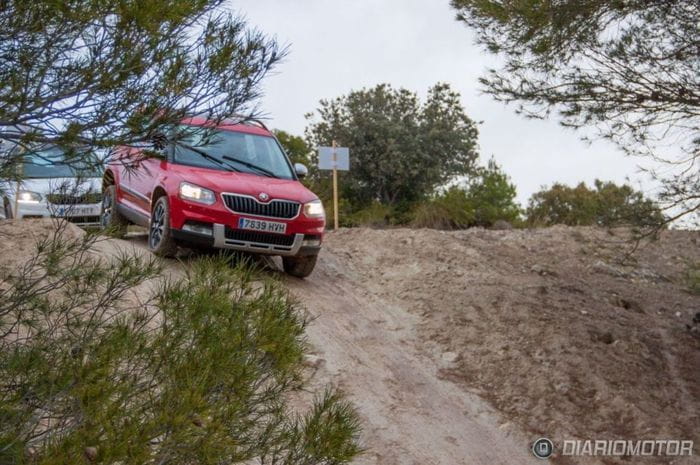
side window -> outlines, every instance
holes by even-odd
[[[165,150],[165,157],[167,162],[174,162],[175,156],[176,145],[175,143],[171,141],[168,145]]]

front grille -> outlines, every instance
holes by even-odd
[[[289,247],[293,245],[295,237],[294,235],[285,235],[261,232],[233,229],[226,226],[225,233],[226,239],[230,240],[246,242],[250,242]]]
[[[102,198],[101,194],[97,192],[91,192],[80,195],[62,194],[48,194],[47,197],[48,202],[55,205],[67,205],[90,204],[100,203]]]
[[[273,200],[268,203],[260,203],[255,199],[251,197],[229,194],[223,194],[223,198],[226,205],[232,212],[257,216],[261,216],[274,218],[289,219],[296,217],[299,213],[300,203],[286,200]]]

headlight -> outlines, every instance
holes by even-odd
[[[42,199],[42,195],[38,193],[29,191],[19,191],[17,200],[21,203],[30,203],[34,204],[39,203]]]
[[[210,205],[215,203],[215,196],[214,192],[196,185],[185,182],[181,182],[179,190],[180,197],[187,200]]]
[[[321,218],[325,217],[325,212],[321,200],[314,200],[314,201],[304,204],[304,212],[305,216],[312,218]]]

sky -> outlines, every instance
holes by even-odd
[[[385,82],[415,91],[423,98],[436,82],[446,82],[461,93],[463,106],[473,120],[482,122],[479,126],[479,151],[483,162],[493,156],[517,186],[519,203],[526,205],[528,197],[543,186],[558,182],[574,185],[582,181],[591,184],[596,178],[618,182],[628,181],[649,195],[653,195],[652,182],[637,169],[642,160],[625,156],[613,145],[605,141],[596,141],[590,144],[580,140],[582,133],[561,127],[556,120],[529,120],[516,114],[514,105],[506,106],[481,91],[478,80],[488,68],[497,66],[498,60],[475,44],[473,32],[456,20],[454,11],[445,0],[230,0],[231,8],[247,17],[250,26],[256,27],[289,47],[289,55],[263,83],[264,96],[260,103],[271,127],[302,135],[307,123],[304,115],[315,110],[320,100],[334,98],[355,90]]]

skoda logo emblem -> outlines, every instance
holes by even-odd
[[[261,201],[266,201],[270,198],[268,194],[264,192],[263,192],[258,195],[258,196]]]

